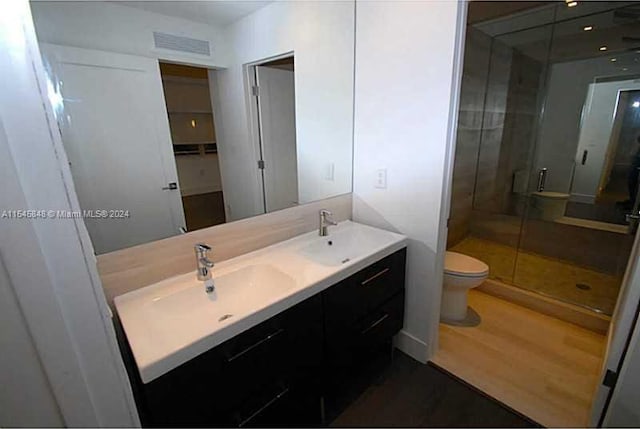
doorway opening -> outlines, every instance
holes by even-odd
[[[256,127],[257,165],[262,196],[262,205],[265,213],[299,205],[298,172],[298,157],[296,143],[295,88],[295,61],[293,55],[287,55],[276,59],[248,66],[248,72],[251,95],[255,102],[251,103],[252,121]]]
[[[160,62],[160,70],[171,134],[174,157],[180,185],[181,196],[187,230],[191,231],[220,224],[226,222],[215,125],[209,80],[209,70],[205,68]]]
[[[441,326],[436,363],[543,425],[548,427],[587,426],[603,408],[603,394],[608,388],[602,369],[617,372],[620,349],[626,336],[619,311],[638,305],[627,297],[638,293],[630,279],[636,275],[637,243],[639,152],[637,112],[640,108],[638,79],[640,54],[629,31],[637,26],[640,10],[626,2],[473,2],[469,4],[455,154],[447,250],[481,261],[488,266],[488,278],[468,293],[471,306],[482,318],[477,327]]]

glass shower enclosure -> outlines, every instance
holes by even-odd
[[[638,208],[638,174],[640,166],[640,5],[632,2],[578,2],[573,6],[563,2],[539,3],[535,7],[491,19],[477,18],[483,2],[472,2],[469,9],[454,172],[448,249],[478,258],[489,265],[492,279],[610,315],[613,311],[636,231]]]

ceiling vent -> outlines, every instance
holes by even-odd
[[[153,32],[155,47],[158,48],[203,55],[210,56],[210,45],[208,41],[179,36],[160,32]]]

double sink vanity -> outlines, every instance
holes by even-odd
[[[114,298],[123,334],[124,352],[143,426],[245,426],[320,425],[326,422],[326,416],[334,413],[349,377],[368,360],[374,351],[390,346],[391,338],[402,328],[404,311],[404,291],[406,240],[405,236],[349,221],[331,227],[326,237],[313,231],[250,253],[217,263],[212,270],[213,291],[205,292],[205,283],[193,272],[174,277]]]

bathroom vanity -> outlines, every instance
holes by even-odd
[[[326,405],[331,406],[340,395],[345,377],[367,362],[372,351],[387,345],[403,325],[406,237],[346,220],[331,229],[328,236],[322,238],[314,231],[218,264],[212,271],[217,290],[208,295],[193,273],[178,276],[115,298],[115,304],[126,339],[130,370],[143,426],[251,426],[322,425]]]

